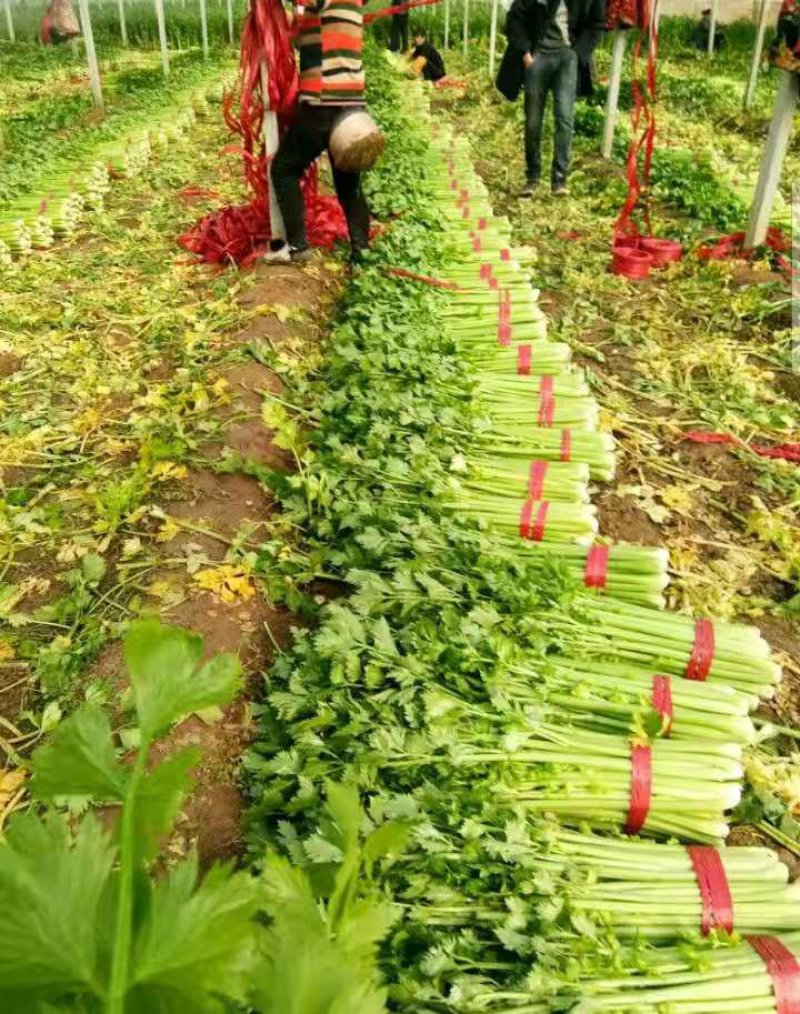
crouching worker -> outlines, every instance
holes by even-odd
[[[525,115],[525,151],[527,178],[519,196],[530,197],[539,185],[541,174],[541,143],[544,114],[549,94],[553,96],[555,130],[551,176],[552,194],[559,195],[567,194],[567,180],[573,135],[573,115],[578,79],[578,63],[587,63],[605,28],[606,17],[605,0],[514,0],[508,14],[505,28],[508,44],[497,76],[497,87],[506,98],[513,102],[524,87]]]
[[[409,56],[415,76],[421,76],[424,80],[434,82],[438,81],[445,77],[446,73],[442,56],[428,39],[425,30],[417,29],[413,36],[414,48]]]
[[[305,210],[300,185],[302,175],[330,144],[335,127],[347,112],[363,108],[365,84],[362,60],[363,18],[361,0],[316,0],[297,17],[297,41],[300,69],[298,105],[293,122],[281,142],[272,164],[271,177],[274,191],[285,225],[287,241],[274,243],[264,260],[281,262],[307,260],[310,256],[305,227]],[[362,190],[360,172],[341,169],[331,157],[334,185],[347,222],[351,249],[351,261],[358,262],[369,243],[369,209]]]

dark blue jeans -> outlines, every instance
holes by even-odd
[[[577,54],[570,48],[566,48],[552,53],[539,53],[535,55],[533,63],[525,72],[525,148],[527,175],[530,180],[539,180],[541,176],[541,143],[542,127],[548,94],[553,93],[555,127],[551,179],[553,185],[566,182],[573,136],[573,113],[577,83]]]

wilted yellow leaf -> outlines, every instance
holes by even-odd
[[[165,543],[171,541],[181,530],[179,525],[171,518],[167,518],[163,523],[156,534],[157,541]]]
[[[245,566],[236,566],[228,564],[224,564],[217,567],[205,569],[194,574],[193,578],[197,586],[216,595],[224,602],[229,603],[238,598],[249,599],[255,594],[255,589],[250,578],[249,571]]]
[[[690,491],[683,487],[676,485],[671,485],[659,490],[659,496],[665,505],[679,513],[684,515],[688,513],[694,504],[693,498]]]
[[[155,479],[159,481],[178,480],[186,478],[188,471],[186,466],[169,461],[157,461],[151,469],[151,476]]]

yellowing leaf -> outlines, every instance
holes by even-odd
[[[156,534],[157,541],[164,543],[172,540],[181,530],[179,525],[171,518],[167,518],[163,523]]]
[[[157,461],[151,469],[151,476],[158,481],[178,480],[186,478],[188,471],[186,466],[169,461]]]
[[[659,495],[665,505],[670,508],[681,514],[686,514],[690,511],[694,504],[693,498],[690,491],[683,487],[676,485],[671,485],[660,490]]]
[[[194,582],[202,589],[216,595],[224,602],[229,603],[238,599],[250,599],[255,593],[255,589],[250,578],[249,571],[245,566],[238,566],[227,564],[223,564],[217,567],[202,570],[193,575]]]

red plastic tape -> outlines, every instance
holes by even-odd
[[[477,225],[477,229],[482,231],[486,229],[487,225],[487,221],[485,217],[482,217],[478,219]]]
[[[521,344],[518,349],[518,365],[517,370],[518,374],[528,376],[531,372],[531,368],[532,348],[530,344]]]
[[[571,429],[563,429],[561,436],[560,460],[566,462],[571,460]]]
[[[631,787],[628,817],[624,829],[628,835],[637,835],[645,825],[650,808],[652,795],[652,752],[650,746],[634,744],[631,749]]]
[[[470,234],[472,241],[472,248],[474,252],[481,252],[481,242],[479,238],[474,232]]]
[[[538,425],[544,427],[551,427],[553,423],[555,408],[555,401],[553,393],[553,376],[542,376],[540,386],[540,400],[538,414]]]
[[[490,263],[485,262],[480,264],[479,276],[481,280],[489,280],[492,276],[492,268]]]
[[[729,933],[733,932],[734,922],[733,905],[724,865],[717,849],[712,846],[688,846],[687,851],[696,876],[702,902],[701,931],[703,935],[708,935],[712,930],[721,929]]]
[[[499,294],[498,305],[498,343],[502,346],[507,346],[511,343],[512,331],[510,322],[511,308],[510,291],[505,290]]]
[[[584,576],[585,587],[606,588],[610,547],[606,545],[594,544],[589,549],[586,560]]]
[[[546,519],[549,507],[549,501],[536,502],[530,498],[523,506],[520,517],[519,532],[521,537],[531,541],[542,541],[544,534]],[[534,506],[537,506],[536,515],[532,515]]]
[[[543,460],[535,460],[530,463],[529,476],[528,491],[530,499],[534,501],[539,501],[542,497],[544,481],[548,466],[548,462]]]
[[[792,952],[777,937],[751,935],[746,937],[747,941],[763,960],[772,981],[777,1014],[800,1014],[800,964]]]
[[[684,674],[685,678],[696,681],[705,681],[709,674],[714,659],[715,645],[715,632],[713,622],[708,619],[697,619],[695,626],[695,636],[689,661]]]
[[[499,254],[501,261],[510,261],[511,257],[510,249],[506,248],[500,248]]]
[[[651,705],[663,718],[663,733],[665,737],[670,737],[673,723],[673,709],[671,689],[671,677],[667,675],[652,675],[652,686]]]

